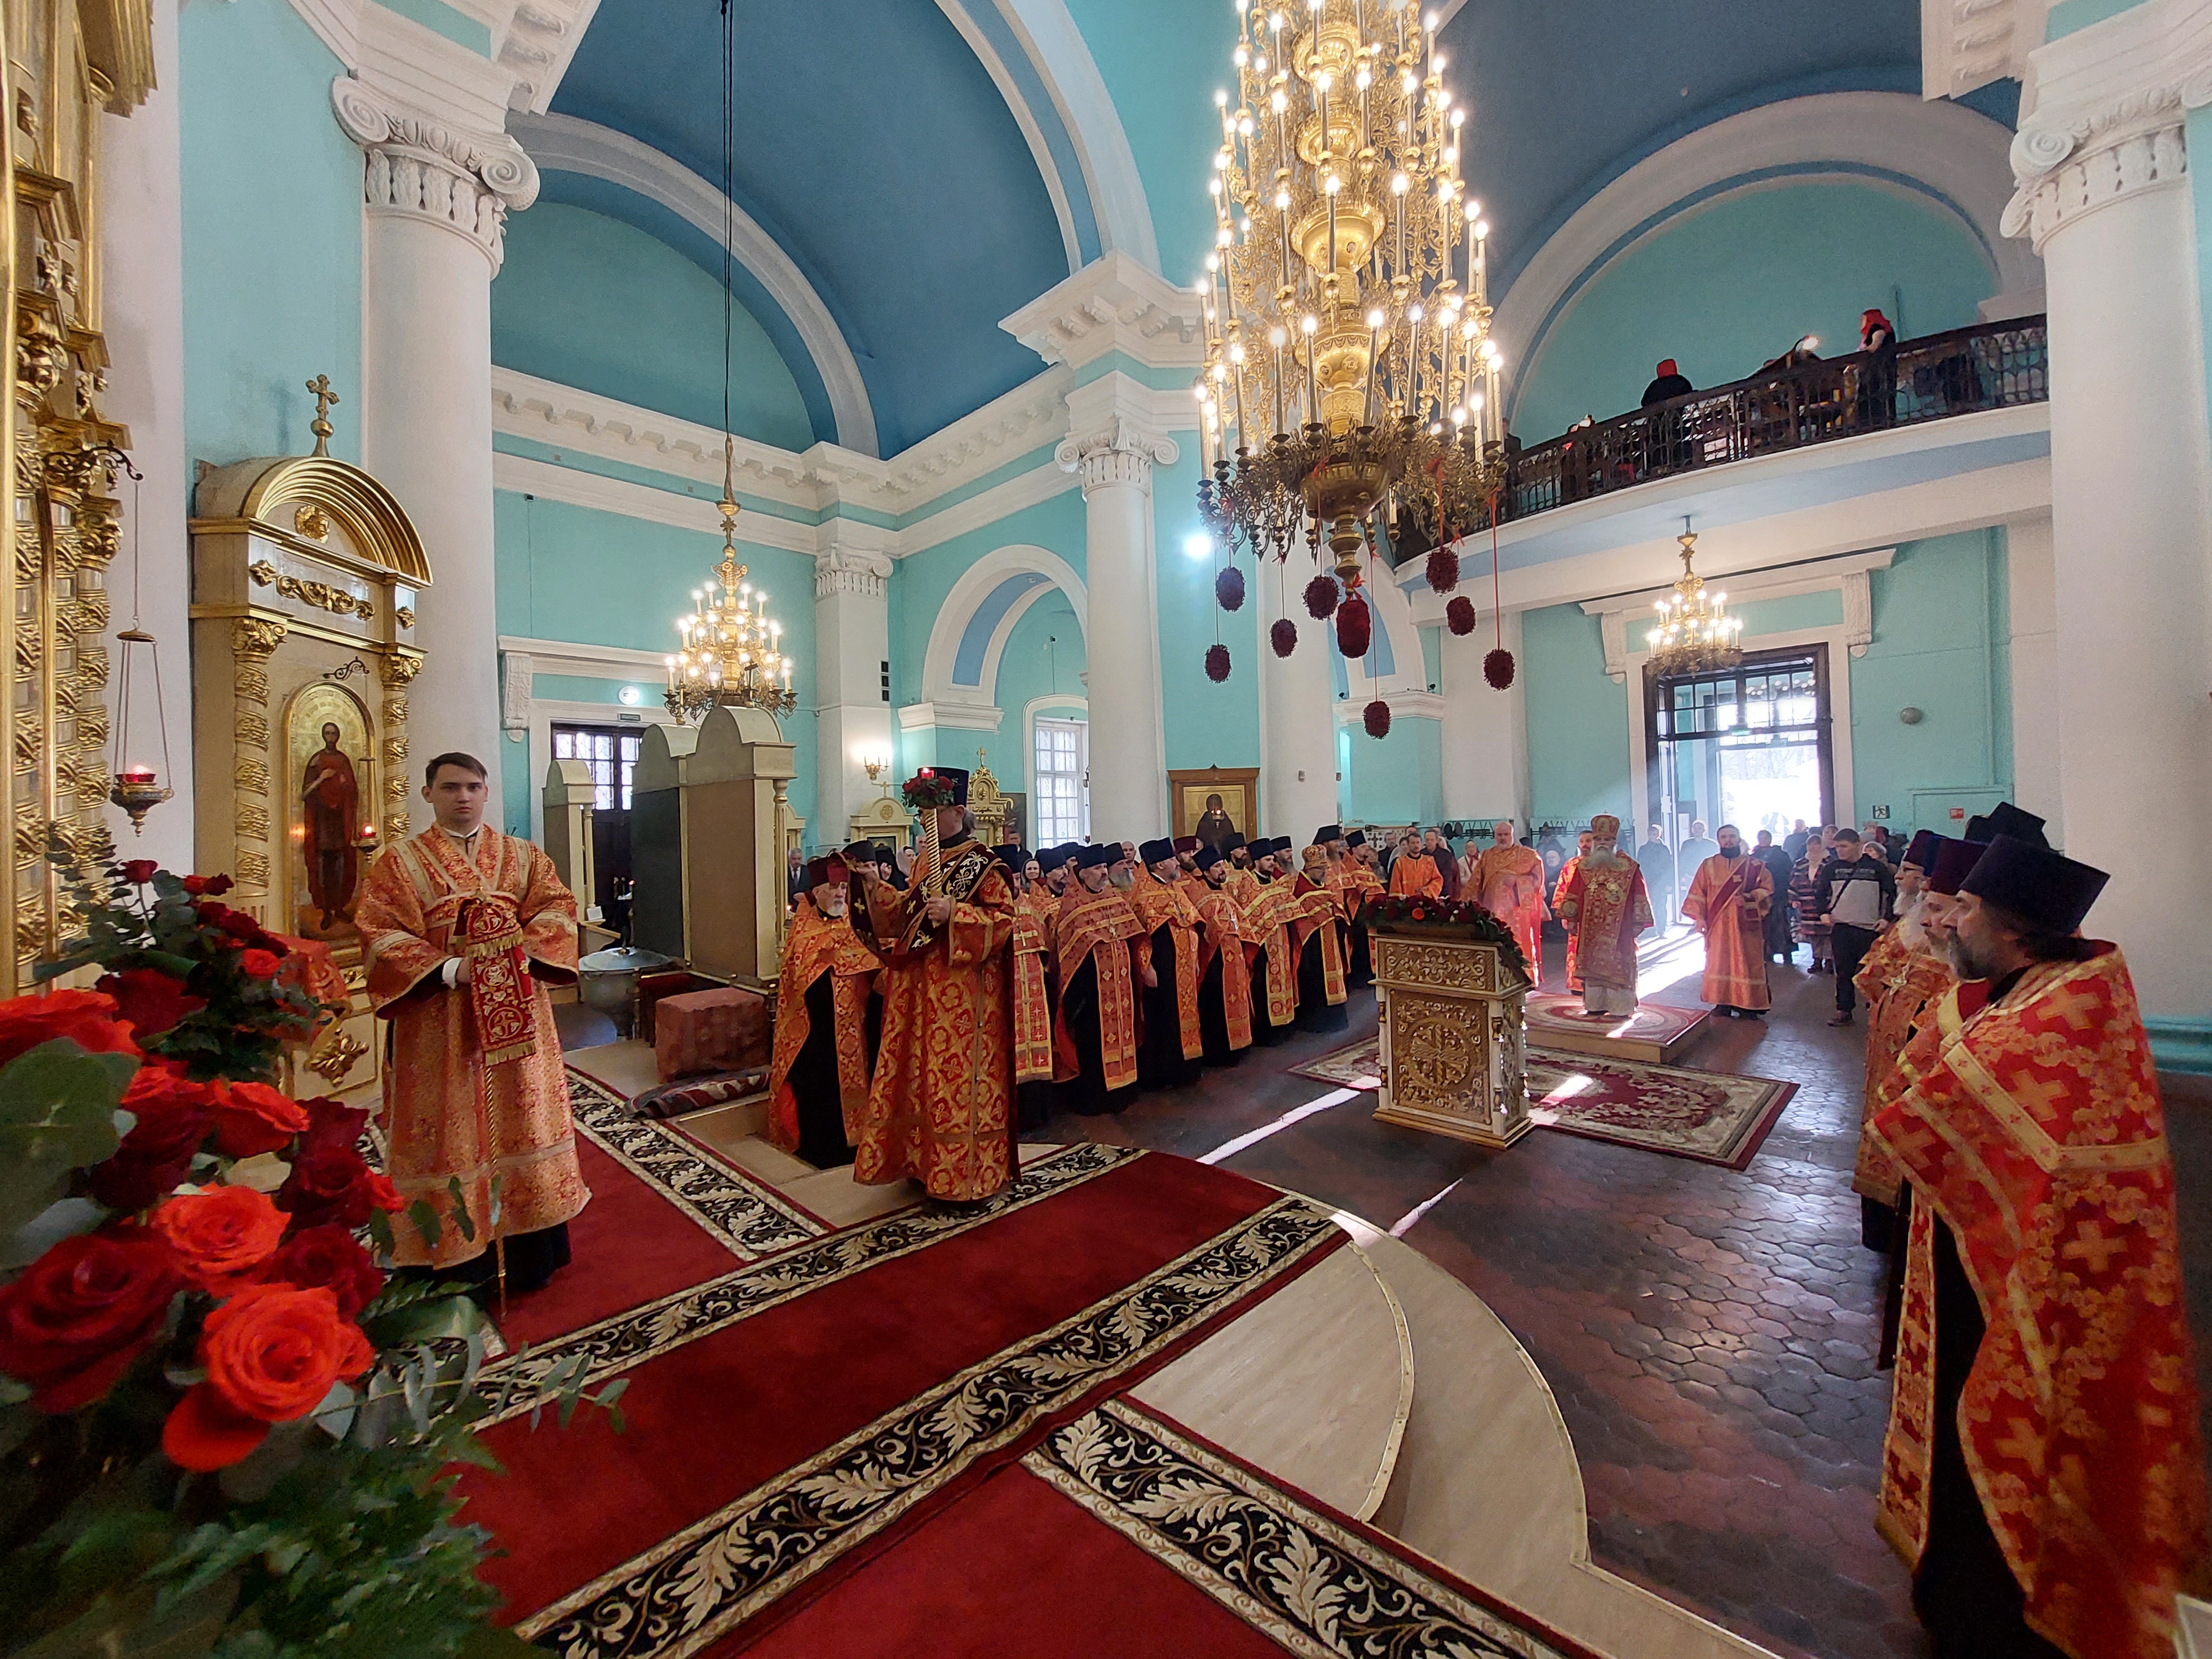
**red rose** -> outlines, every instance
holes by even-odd
[[[161,1237],[141,1227],[121,1227],[62,1240],[46,1251],[20,1278],[0,1290],[0,1370],[33,1387],[33,1405],[50,1413],[73,1410],[99,1398],[161,1334],[171,1299],[184,1285],[169,1250]]]
[[[262,1267],[258,1276],[264,1282],[284,1284],[303,1289],[323,1287],[333,1292],[340,1315],[351,1319],[379,1293],[384,1283],[384,1274],[348,1229],[336,1225],[324,1225],[299,1231]]]
[[[46,1042],[67,1037],[88,1053],[138,1054],[127,1023],[121,1020],[115,999],[102,993],[65,989],[0,1001],[0,1066]]]
[[[169,1030],[185,1017],[205,1007],[205,1000],[187,994],[184,981],[156,969],[141,967],[105,975],[98,981],[96,989],[114,998],[121,1018],[130,1023],[137,1037],[142,1040]]]
[[[309,1125],[303,1141],[303,1149],[334,1145],[349,1150],[356,1149],[370,1115],[366,1108],[349,1107],[337,1098],[325,1096],[300,1103],[309,1115]]]
[[[120,1104],[137,1118],[112,1157],[88,1170],[91,1194],[102,1205],[120,1212],[137,1212],[171,1193],[189,1176],[191,1162],[211,1127],[211,1091],[159,1065],[148,1065],[135,1076]]]
[[[124,861],[119,867],[123,878],[135,885],[143,885],[152,881],[158,870],[158,865],[155,860],[140,859]]]
[[[332,1224],[349,1229],[365,1224],[372,1210],[396,1211],[404,1206],[398,1194],[387,1178],[374,1174],[350,1145],[303,1145],[294,1160],[291,1173],[276,1194],[276,1206],[289,1212],[301,1229]]]
[[[309,1116],[303,1109],[275,1089],[255,1082],[217,1083],[212,1104],[218,1151],[227,1157],[243,1158],[280,1149],[309,1127]]]
[[[181,885],[187,894],[195,896],[204,895],[220,895],[231,890],[234,884],[228,875],[218,874],[212,876],[189,875],[182,878]]]
[[[227,1467],[247,1455],[265,1438],[270,1423],[295,1420],[316,1408],[338,1380],[358,1376],[374,1364],[375,1354],[358,1327],[342,1316],[332,1291],[264,1285],[245,1289],[210,1313],[203,1325],[198,1358],[209,1375],[179,1402],[163,1426],[163,1449],[172,1460],[186,1469],[206,1472]]]
[[[246,1187],[219,1186],[173,1196],[154,1212],[149,1225],[168,1241],[185,1276],[200,1287],[219,1295],[235,1286],[242,1274],[263,1263],[276,1250],[288,1220],[266,1195]]]
[[[240,960],[240,969],[249,976],[260,979],[268,979],[274,976],[280,966],[280,958],[268,951],[254,948],[244,951]]]

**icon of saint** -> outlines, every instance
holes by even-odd
[[[320,728],[324,746],[309,757],[302,775],[303,842],[310,902],[320,914],[319,927],[325,932],[350,916],[360,866],[354,838],[359,816],[359,789],[352,762],[338,748],[342,731],[337,724],[327,722]]]
[[[1204,811],[1193,832],[1202,843],[1225,851],[1227,842],[1236,831],[1236,824],[1224,808],[1222,797],[1218,792],[1207,794]]]

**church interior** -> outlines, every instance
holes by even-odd
[[[2167,854],[2212,815],[2212,167],[2210,0],[5,0],[9,673],[0,1124],[0,1653],[1459,1656],[1554,1659],[2146,1659],[2212,1655],[2203,1410],[2212,1280],[2212,865]],[[403,1496],[334,1522],[377,1479]]]

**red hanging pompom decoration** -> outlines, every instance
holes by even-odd
[[[1232,564],[1224,568],[1218,574],[1214,584],[1217,599],[1222,610],[1232,612],[1240,609],[1246,596],[1245,580],[1241,569]]]
[[[1472,600],[1464,595],[1451,599],[1446,607],[1446,621],[1451,633],[1459,636],[1470,635],[1477,624],[1477,612]]]
[[[1227,681],[1231,673],[1231,658],[1226,646],[1217,642],[1207,649],[1205,657],[1205,671],[1209,679],[1218,684]]]
[[[1297,633],[1295,624],[1289,618],[1281,618],[1273,623],[1270,631],[1270,642],[1276,656],[1285,659],[1291,655],[1297,641]]]
[[[1340,590],[1335,577],[1328,574],[1319,574],[1304,589],[1304,599],[1310,614],[1317,620],[1325,620],[1335,611],[1339,604]]]
[[[1371,638],[1371,612],[1365,600],[1354,597],[1345,600],[1336,611],[1336,630],[1340,647],[1345,658],[1356,660],[1367,655]]]
[[[1512,685],[1516,671],[1515,659],[1510,652],[1501,647],[1494,649],[1486,654],[1484,664],[1485,678],[1492,688],[1502,691]]]
[[[1378,739],[1386,737],[1391,726],[1391,712],[1387,702],[1377,698],[1365,705],[1363,714],[1363,725],[1369,736]]]
[[[1460,562],[1455,548],[1440,545],[1428,555],[1425,571],[1426,579],[1432,590],[1439,594],[1447,593],[1458,584],[1460,577]]]

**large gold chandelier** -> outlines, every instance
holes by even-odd
[[[1696,537],[1686,522],[1685,532],[1678,538],[1684,569],[1674,584],[1672,596],[1657,601],[1657,624],[1647,633],[1650,668],[1662,678],[1735,669],[1741,663],[1741,633],[1743,620],[1725,611],[1726,592],[1706,592],[1705,582],[1692,568]]]
[[[1301,531],[1317,557],[1324,533],[1346,586],[1358,586],[1361,544],[1373,547],[1375,511],[1393,494],[1429,542],[1442,544],[1465,532],[1502,478],[1498,349],[1489,338],[1484,223],[1460,173],[1466,112],[1443,85],[1435,14],[1420,18],[1408,0],[1281,0],[1273,8],[1237,0],[1237,94],[1216,93],[1224,135],[1211,183],[1218,232],[1202,284],[1207,358],[1198,386],[1207,476],[1200,485],[1200,510],[1227,546],[1283,557]]]
[[[726,483],[720,507],[726,545],[708,585],[693,591],[694,610],[675,618],[682,646],[678,653],[665,659],[668,683],[663,701],[678,724],[686,724],[716,707],[755,708],[786,715],[795,708],[796,696],[791,687],[792,660],[780,651],[781,624],[765,613],[769,595],[747,580],[749,568],[737,559],[733,530],[740,510],[733,490],[733,446],[726,434]]]

